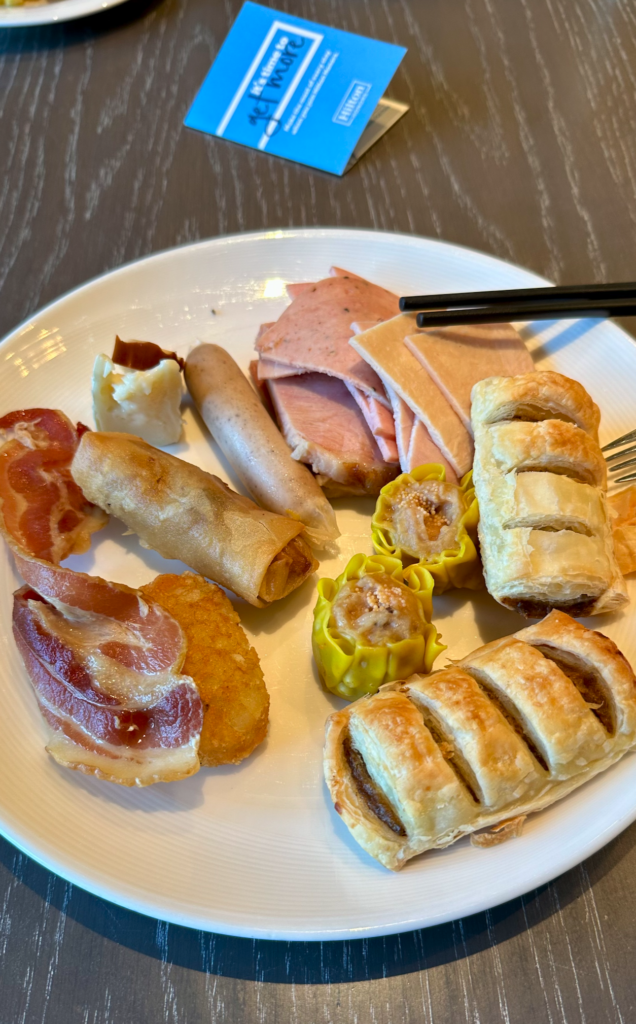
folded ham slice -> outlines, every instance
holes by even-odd
[[[530,372],[534,369],[532,359],[517,331],[510,324],[492,324],[488,325],[467,325],[423,330],[405,337],[405,344],[430,375],[462,421],[467,430],[472,434],[471,417],[471,389],[478,381],[491,376],[514,376]]]
[[[268,381],[268,387],[282,432],[292,451],[292,457],[310,465],[327,494],[334,496],[343,494],[376,495],[384,485],[396,476],[396,465],[385,462],[366,424],[361,411],[342,381],[324,374],[308,373],[300,376]]]
[[[472,465],[473,445],[471,436],[448,401],[425,369],[403,343],[405,338],[414,332],[415,320],[414,315],[403,314],[350,338],[350,346],[360,354],[410,408],[426,427],[434,443],[459,477],[465,474]]]
[[[306,371],[322,373],[349,382],[387,406],[388,402],[377,376],[370,366],[354,352],[347,343],[352,334],[351,323],[356,320],[380,322],[394,316],[398,310],[398,300],[395,295],[359,277],[339,270],[337,276],[332,276],[302,288],[275,324],[257,340],[256,346],[261,358],[299,372]],[[262,372],[272,372],[269,364]]]

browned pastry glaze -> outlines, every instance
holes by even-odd
[[[551,804],[618,760],[636,745],[636,677],[614,642],[555,610],[542,621],[508,637],[491,642],[445,670],[382,686],[376,695],[359,700],[328,718],[325,751],[325,778],[338,813],[360,845],[383,864],[395,871],[420,852],[449,845],[466,834],[515,822],[501,830],[501,837],[518,835],[521,818]],[[496,840],[486,838],[480,845],[491,845]]]

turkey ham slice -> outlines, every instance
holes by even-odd
[[[443,456],[433,441],[424,423],[419,419],[415,417],[413,425],[405,462],[405,470],[409,472],[419,466],[431,463],[440,464],[446,469],[446,480],[453,483],[457,483],[457,476],[452,466]]]
[[[272,327],[257,339],[256,347],[262,360],[268,361],[262,372],[273,373],[271,363],[282,365],[286,369],[295,368],[297,372],[317,372],[338,378],[354,385],[388,407],[388,401],[377,375],[372,368],[352,350],[348,343],[352,334],[351,323],[358,320],[378,323],[395,316],[398,311],[398,300],[395,295],[355,275],[333,268],[335,275],[301,288],[291,303]]]
[[[459,478],[471,468],[473,456],[473,445],[472,438],[457,414],[423,366],[405,346],[404,339],[415,331],[415,316],[408,314],[403,314],[350,338],[350,345],[398,395],[424,424],[431,438]]]
[[[514,376],[530,372],[534,369],[532,359],[517,331],[509,324],[455,326],[420,331],[405,337],[405,345],[422,365],[439,388],[471,434],[471,392],[474,385],[482,379],[492,376]]]
[[[354,386],[347,383],[347,389],[360,409],[380,451],[385,462],[398,463],[399,457],[395,437],[395,426],[391,412],[374,398],[367,395]]]
[[[396,465],[385,462],[358,406],[341,380],[320,373],[308,373],[300,376],[268,381],[268,387],[282,432],[292,451],[292,457],[310,465],[327,494],[334,496],[345,494],[377,495],[382,487],[396,475]]]

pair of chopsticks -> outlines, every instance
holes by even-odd
[[[417,326],[421,328],[471,324],[502,323],[517,321],[587,318],[602,319],[610,317],[636,315],[636,281],[611,284],[565,286],[433,295],[409,296],[400,298],[399,303],[401,312],[417,312]]]

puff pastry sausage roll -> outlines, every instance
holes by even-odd
[[[624,582],[616,561],[606,501],[606,465],[598,443],[599,410],[581,384],[554,372],[536,372],[514,377],[492,377],[477,383],[472,390],[472,417],[475,440],[474,483],[480,510],[479,537],[487,589],[498,602],[529,617],[538,618],[555,608],[581,616],[616,610],[628,600]]]
[[[363,698],[328,718],[324,763],[326,780],[336,809],[358,843],[385,866],[398,871],[410,858],[424,851],[447,846],[464,835],[546,807],[609,766],[636,745],[636,677],[613,641],[555,610],[541,622],[481,648],[456,664],[427,676],[413,675],[407,681],[385,684],[375,696]]]

